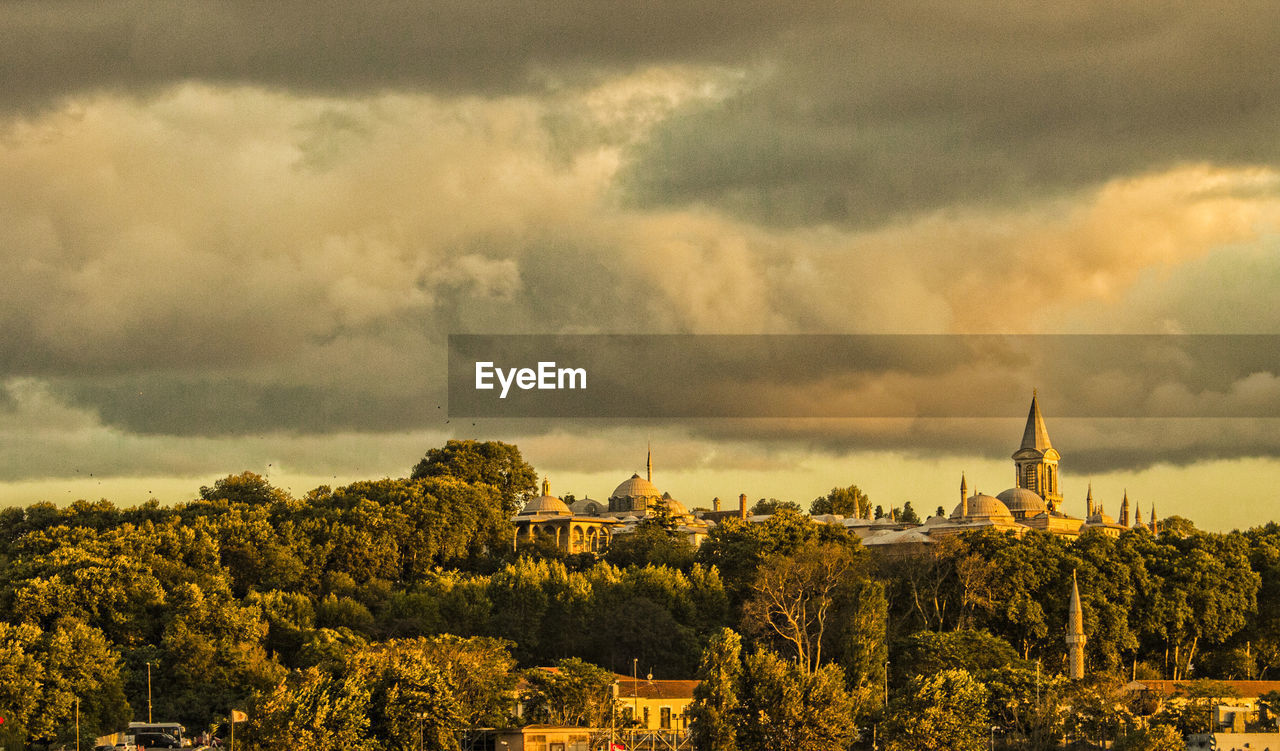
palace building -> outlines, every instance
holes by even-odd
[[[1096,530],[1113,537],[1128,529],[1141,528],[1157,531],[1154,504],[1151,511],[1150,523],[1144,525],[1139,512],[1135,511],[1133,525],[1129,521],[1130,503],[1126,492],[1121,502],[1120,520],[1106,514],[1101,504],[1095,504],[1090,484],[1087,491],[1083,518],[1065,513],[1059,475],[1060,453],[1053,447],[1038,401],[1038,395],[1033,395],[1021,442],[1011,457],[1014,464],[1014,486],[992,496],[975,491],[970,495],[966,476],[961,476],[959,502],[948,517],[933,516],[919,526],[846,519],[842,523],[860,536],[868,547],[926,544],[940,538],[978,529],[991,528],[1020,535],[1033,530],[1074,538],[1087,530]]]

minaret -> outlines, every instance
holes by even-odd
[[[1121,513],[1120,524],[1125,527],[1129,527],[1129,513],[1130,507],[1126,488],[1121,506]]]
[[[1095,512],[1091,488],[1091,481],[1088,487],[1086,501],[1086,520],[1088,520]]]
[[[1150,527],[1153,534],[1158,534],[1159,530],[1154,502],[1153,501],[1151,508],[1150,523]]]
[[[646,463],[646,480],[652,483],[652,461],[651,442],[648,447]]]
[[[544,476],[542,487],[542,496],[549,496],[550,492],[549,479]]]
[[[961,503],[960,501],[961,515],[962,519],[968,517],[967,500],[968,498],[967,485],[964,473],[962,471],[962,480],[960,486],[960,491]]]
[[[1142,521],[1141,512],[1140,508],[1135,503],[1134,516],[1134,528],[1144,528]]]
[[[1084,648],[1086,640],[1083,627],[1083,618],[1075,570],[1073,570],[1073,583],[1068,615],[1066,633],[1066,642],[1068,654],[1068,678],[1075,680],[1084,679]]]

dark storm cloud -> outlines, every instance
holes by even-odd
[[[646,62],[732,60],[794,27],[828,16],[835,3],[718,2],[677,0],[625,3],[573,0],[549,2],[502,2],[459,0],[436,2],[239,1],[175,2],[155,0],[94,2],[23,0],[0,3],[0,71],[0,98],[11,104],[39,104],[53,97],[86,90],[113,89],[134,90],[191,79],[213,82],[261,84],[299,90],[344,93],[399,89],[460,93],[508,93],[586,73],[619,69]]]
[[[1162,169],[1182,163],[1275,164],[1280,160],[1280,78],[1274,74],[1274,51],[1280,47],[1280,6],[1267,2],[1062,5],[1058,4],[914,2],[859,6],[838,23],[803,36],[788,37],[772,54],[761,75],[730,100],[710,104],[664,123],[640,150],[629,180],[633,199],[643,206],[704,202],[772,223],[793,224],[828,221],[853,225],[877,224],[891,217],[966,203],[1006,203],[1073,190],[1119,176]]]

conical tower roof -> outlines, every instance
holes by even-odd
[[[1076,577],[1076,573],[1073,569],[1073,586],[1069,606],[1067,630],[1068,634],[1077,635],[1084,635],[1082,610]]]
[[[1032,400],[1022,440],[1019,450],[1033,449],[1042,453],[1052,447],[1038,403],[1038,396],[1034,394]]]

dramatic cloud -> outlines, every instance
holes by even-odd
[[[0,479],[73,478],[83,466],[107,476],[201,476],[283,462],[303,476],[328,477],[361,467],[391,473],[449,435],[515,439],[553,469],[606,474],[652,431],[667,441],[671,466],[710,475],[875,455],[889,463],[1007,455],[1018,420],[792,420],[683,423],[455,420],[446,413],[445,343],[448,333],[1274,333],[1280,245],[1280,87],[1269,62],[1280,41],[1280,9],[1272,3],[1055,6],[1010,3],[557,2],[552,4],[0,1],[0,213],[0,261],[7,287],[0,305]],[[1090,368],[1088,360],[987,363],[922,359],[873,377],[839,379],[815,358],[813,377],[787,384],[760,372],[715,397],[740,401],[911,406],[920,398],[1018,406],[1039,386],[1053,415],[1092,415],[1054,425],[1078,469],[1096,471],[1280,455],[1268,420],[1107,421],[1106,414],[1245,414],[1280,401],[1275,369],[1243,348],[1223,353],[1222,368],[1186,368],[1175,354],[1140,351],[1124,367]]]

